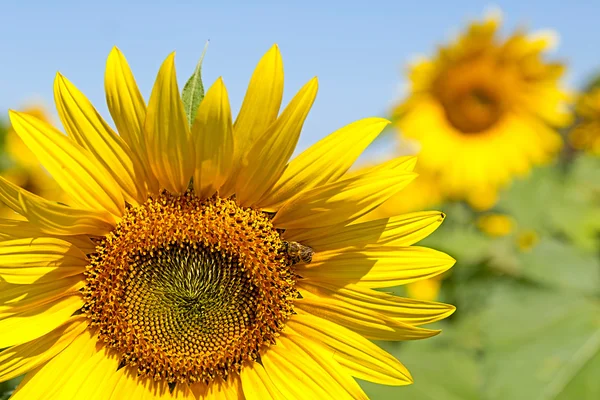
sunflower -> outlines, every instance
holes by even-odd
[[[370,341],[424,339],[440,332],[420,326],[446,317],[455,310],[450,305],[399,298],[374,289],[404,284],[440,274],[452,266],[455,260],[435,250],[411,246],[440,224],[444,216],[437,211],[356,222],[410,182],[414,159],[399,158],[358,173],[346,171],[388,122],[378,118],[362,119],[333,133],[288,162],[317,92],[317,79],[311,79],[279,114],[283,88],[283,65],[276,45],[258,63],[236,121],[232,122],[227,92],[221,78],[207,92],[190,127],[177,85],[173,54],[162,64],[147,107],[123,55],[115,48],[108,58],[105,83],[108,106],[119,134],[111,129],[80,91],[60,74],[54,83],[57,108],[67,135],[29,114],[10,112],[14,129],[70,198],[65,204],[49,201],[0,178],[0,199],[27,221],[0,220],[0,264],[1,290],[0,349],[0,381],[27,374],[13,395],[13,399],[131,399],[174,398],[180,399],[367,398],[354,378],[390,385],[410,384],[410,374],[400,362]]]
[[[544,61],[543,53],[552,43],[552,35],[527,35],[520,30],[504,40],[498,38],[500,18],[493,16],[481,22],[472,23],[464,34],[451,44],[440,48],[433,59],[426,59],[412,65],[409,72],[410,91],[406,100],[395,109],[398,129],[407,137],[417,140],[421,146],[418,171],[426,171],[439,177],[439,187],[449,198],[466,200],[478,209],[487,209],[495,203],[498,190],[515,176],[525,174],[533,165],[549,161],[562,145],[561,138],[554,128],[568,123],[569,117],[565,107],[567,96],[558,83],[565,69],[562,64]]]
[[[516,227],[516,221],[508,215],[495,213],[488,214],[482,215],[476,220],[476,225],[481,232],[485,233],[488,237],[494,238],[506,236],[514,232]]]
[[[576,113],[579,120],[569,133],[569,141],[574,148],[587,151],[591,154],[596,155],[600,155],[600,87],[591,90],[587,93],[582,94],[579,98],[576,105]]]

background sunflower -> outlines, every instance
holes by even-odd
[[[561,63],[545,61],[544,54],[553,44],[555,38],[549,34],[527,34],[520,30],[503,39],[500,33],[500,16],[494,15],[480,22],[471,23],[451,44],[442,46],[431,59],[420,61],[409,67],[410,86],[407,98],[394,111],[400,134],[416,141],[419,151],[418,170],[434,176],[446,197],[453,199],[464,199],[477,209],[485,209],[494,205],[498,190],[506,185],[514,176],[525,175],[533,165],[548,162],[560,150],[562,141],[555,129],[568,123],[570,117],[566,109],[567,96],[560,81],[566,67]]]

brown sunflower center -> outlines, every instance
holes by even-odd
[[[164,194],[128,211],[114,231],[102,240],[87,272],[87,284],[84,289],[85,309],[102,340],[122,355],[122,364],[136,367],[139,374],[170,382],[208,382],[218,376],[226,378],[229,373],[240,370],[244,361],[257,359],[261,349],[273,343],[293,310],[293,301],[297,296],[294,276],[284,243],[266,215],[256,210],[241,208],[234,201],[216,198],[201,201],[188,193],[182,196]]]
[[[458,131],[465,134],[474,134],[483,132],[488,130],[498,123],[506,112],[505,101],[507,87],[503,87],[507,80],[496,71],[489,68],[487,64],[469,63],[450,69],[441,75],[434,83],[434,93],[441,104],[448,122]]]

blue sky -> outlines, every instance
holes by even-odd
[[[436,45],[461,28],[468,19],[480,17],[493,6],[502,10],[507,31],[520,24],[532,29],[555,29],[561,38],[555,57],[567,61],[571,68],[566,82],[572,87],[582,84],[600,65],[599,26],[600,3],[589,1],[510,1],[491,3],[472,1],[422,1],[416,2],[388,1],[230,1],[52,1],[3,0],[0,33],[3,58],[0,64],[0,116],[4,117],[8,108],[21,108],[33,99],[40,99],[52,107],[52,84],[56,71],[62,72],[88,96],[103,115],[107,116],[103,90],[103,71],[106,58],[112,46],[117,45],[126,55],[145,96],[149,95],[157,71],[164,58],[174,49],[181,85],[192,71],[206,40],[211,39],[204,65],[204,79],[207,86],[223,75],[235,112],[239,108],[249,78],[258,59],[274,42],[279,44],[284,58],[287,100],[313,75],[320,78],[320,92],[305,127],[300,147],[305,147],[332,131],[356,119],[377,115],[385,116],[403,81],[402,68],[416,54],[431,54]]]

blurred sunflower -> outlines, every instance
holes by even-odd
[[[587,151],[592,154],[596,155],[600,155],[600,86],[580,96],[576,104],[576,114],[579,120],[569,133],[569,141],[574,148]]]
[[[479,217],[476,222],[476,226],[485,234],[493,238],[506,236],[512,233],[515,229],[516,223],[513,218],[508,215],[493,213],[491,214],[486,214]]]
[[[51,202],[0,178],[0,198],[28,221],[0,220],[0,308],[0,348],[0,381],[27,373],[13,399],[58,398],[62,399],[237,398],[257,399],[278,398],[354,399],[367,398],[353,377],[391,386],[411,383],[410,374],[400,362],[368,340],[405,340],[427,338],[440,332],[420,326],[449,316],[455,309],[450,305],[399,298],[373,289],[408,283],[441,274],[455,263],[447,254],[412,245],[441,224],[442,214],[433,212],[356,222],[413,180],[413,159],[399,158],[358,173],[347,173],[348,168],[388,123],[378,117],[357,121],[325,138],[288,163],[317,92],[316,78],[307,83],[279,114],[283,90],[283,66],[277,46],[272,48],[257,65],[238,117],[233,124],[227,93],[221,78],[208,91],[190,128],[178,88],[172,54],[163,62],[146,108],[124,56],[116,49],[109,55],[105,82],[108,105],[119,134],[111,129],[80,91],[59,74],[54,85],[57,108],[68,136],[29,114],[10,112],[14,129],[69,196],[68,204]]]
[[[525,173],[534,165],[548,161],[561,147],[561,138],[553,127],[568,124],[569,118],[564,102],[568,97],[558,83],[565,69],[564,65],[545,61],[542,53],[552,45],[552,35],[527,35],[519,30],[504,41],[498,38],[500,18],[495,16],[472,24],[456,41],[439,49],[434,59],[420,61],[409,68],[410,92],[408,98],[394,110],[398,128],[407,138],[416,140],[420,145],[419,167],[417,172],[425,171],[438,177],[438,186],[447,198],[464,199],[478,209],[486,209],[495,203],[498,189],[509,181],[513,176]]]
[[[5,143],[4,147],[6,160],[6,168],[2,170],[2,176],[11,182],[33,193],[48,199],[59,201],[62,194],[60,188],[40,163],[37,158],[27,147],[19,137],[10,125],[5,138]],[[49,117],[45,109],[39,106],[26,108],[24,112],[34,116],[48,123]],[[18,217],[19,215],[3,204],[0,208],[0,216],[5,217]]]

